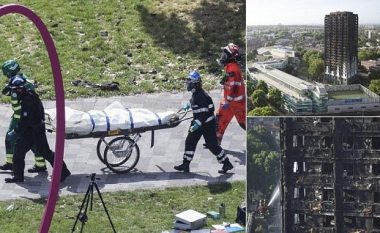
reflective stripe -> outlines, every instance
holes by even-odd
[[[202,108],[195,110],[193,108],[193,113],[207,112],[210,110],[207,108]]]
[[[227,100],[232,101],[238,101],[243,99],[244,97],[244,95],[240,95],[242,96],[235,97],[227,96]]]
[[[11,100],[11,104],[18,104],[18,100]]]
[[[223,160],[224,162],[227,158],[225,155],[223,158],[219,159],[218,160],[219,163],[223,163]]]
[[[195,121],[200,127],[202,124],[199,120],[195,120]]]
[[[39,156],[35,156],[35,161],[45,161],[45,159],[44,158]]]
[[[45,162],[37,162],[36,160],[35,165],[37,167],[46,167],[46,166]]]
[[[198,107],[198,105],[193,105],[190,107],[194,108]]]
[[[13,159],[13,154],[6,154],[6,163],[11,163],[12,165]]]
[[[225,157],[225,153],[223,149],[220,154],[217,155],[218,160],[219,159],[223,157]]]
[[[18,115],[14,114],[13,117],[13,118],[18,119],[20,119],[20,115]]]
[[[208,107],[209,109],[214,107],[213,103],[212,105],[211,103]]]
[[[206,119],[205,123],[207,123],[214,119],[215,117],[213,116],[215,115],[211,116],[210,117]]]
[[[192,157],[185,155],[183,157],[184,160],[191,161],[192,159]]]
[[[21,106],[19,105],[14,107],[13,105],[12,107],[14,111],[21,110]]]
[[[188,155],[194,155],[195,151],[185,151],[184,153]]]
[[[233,81],[234,82],[229,82],[230,85],[240,86],[243,84],[241,82]]]

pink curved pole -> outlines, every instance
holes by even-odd
[[[64,151],[65,127],[64,97],[64,92],[62,76],[58,57],[54,42],[47,28],[41,19],[32,11],[25,6],[14,4],[0,6],[0,17],[12,13],[17,13],[23,15],[33,22],[38,29],[41,35],[47,49],[51,65],[54,81],[56,100],[57,122],[55,153],[52,181],[50,187],[49,197],[48,198],[43,217],[41,221],[39,232],[42,233],[47,233],[50,227],[55,208],[57,198],[59,189],[61,173],[62,168]]]

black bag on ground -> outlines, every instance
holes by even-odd
[[[241,225],[245,227],[246,223],[246,206],[247,205],[243,204],[242,205],[237,207],[236,219],[235,221]]]

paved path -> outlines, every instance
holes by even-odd
[[[235,167],[230,174],[220,175],[217,171],[221,166],[210,152],[201,145],[205,140],[201,139],[191,166],[191,174],[176,173],[172,166],[181,163],[185,139],[190,121],[183,122],[175,128],[155,131],[155,146],[150,149],[150,132],[143,133],[139,143],[141,155],[135,171],[125,174],[115,174],[99,161],[96,154],[96,144],[98,139],[91,138],[85,139],[74,139],[65,141],[65,160],[72,174],[61,186],[60,195],[67,195],[86,192],[89,180],[86,176],[92,173],[97,173],[97,177],[102,178],[97,182],[102,192],[110,192],[120,190],[131,190],[168,187],[175,186],[202,185],[225,181],[246,180],[246,168],[245,149],[246,141],[245,132],[238,125],[234,119],[227,130],[222,146],[228,153],[231,161]],[[137,107],[146,108],[157,112],[177,109],[190,98],[190,93],[181,92],[176,94],[170,93],[149,94],[121,97],[80,99],[66,102],[66,106],[83,111],[95,109],[102,110],[111,102],[117,100],[127,107],[133,108]],[[32,198],[46,197],[49,191],[51,168],[48,164],[48,173],[38,175],[25,173],[25,182],[18,184],[5,184],[3,179],[10,176],[9,172],[0,172],[0,200],[23,198],[27,199]],[[9,119],[12,113],[9,105],[0,104],[0,142],[4,142],[5,134],[9,123]],[[26,158],[26,170],[33,166],[33,155],[29,152]],[[216,107],[219,101],[219,89],[210,92]],[[5,159],[5,151],[4,144],[0,143],[0,163],[3,164]],[[48,139],[51,147],[54,151],[55,135],[48,133]],[[56,107],[54,102],[48,101],[44,103],[46,109]]]

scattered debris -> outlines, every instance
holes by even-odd
[[[75,86],[80,86],[88,88],[97,88],[101,90],[110,91],[120,90],[119,87],[120,84],[117,82],[106,83],[100,84],[94,84],[86,80],[75,80],[70,83]]]

